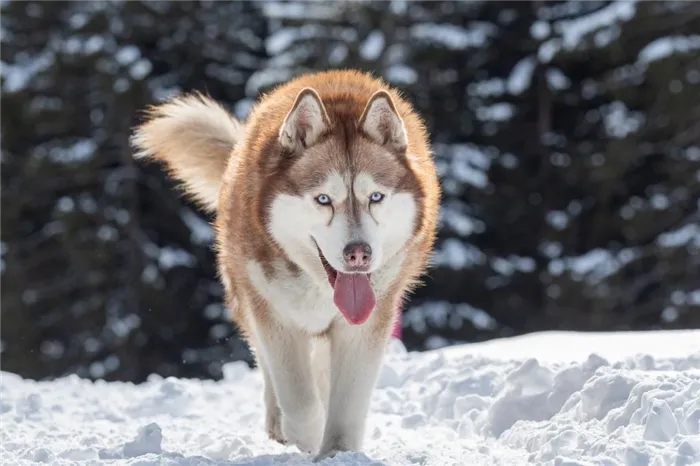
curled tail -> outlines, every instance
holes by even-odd
[[[208,97],[197,93],[177,97],[165,103],[151,107],[146,112],[146,120],[136,128],[129,140],[136,151],[135,158],[154,159],[165,165],[171,177],[183,183],[184,191],[203,208],[209,211],[216,211],[218,204],[218,196],[224,172],[235,145],[241,140],[244,126],[221,106]]]

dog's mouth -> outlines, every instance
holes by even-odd
[[[317,243],[316,245],[319,258],[322,265],[327,275],[329,283],[334,291],[334,302],[349,324],[357,325],[362,324],[368,319],[376,304],[376,299],[374,291],[370,281],[371,274],[367,273],[349,273],[341,272],[332,267],[323,254]]]
[[[330,284],[334,289],[338,273],[328,262],[322,252],[317,245],[318,254],[322,265],[327,275]]]

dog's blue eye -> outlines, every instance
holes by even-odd
[[[322,194],[315,198],[318,204],[319,203],[321,205],[330,205],[331,203],[331,201],[328,195]]]
[[[377,203],[382,201],[384,197],[383,193],[375,192],[370,195],[370,201],[373,203]]]

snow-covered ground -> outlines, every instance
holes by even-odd
[[[329,465],[416,465],[437,466],[460,465],[687,465],[700,464],[700,331],[615,334],[546,333],[420,353],[406,353],[400,344],[393,344],[378,383],[367,428],[364,453],[346,453],[322,463]],[[85,381],[70,377],[40,384],[3,372],[0,384],[0,464],[5,465],[44,463],[54,465],[245,465],[312,464],[307,456],[268,440],[263,429],[261,374],[240,364],[228,364],[224,380],[220,382],[154,378],[142,385]]]

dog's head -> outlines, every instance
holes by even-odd
[[[273,196],[269,213],[269,232],[294,261],[317,278],[325,276],[335,290],[336,304],[351,322],[357,323],[367,318],[363,310],[374,305],[373,289],[368,290],[370,274],[379,270],[387,261],[404,247],[414,233],[419,214],[419,189],[406,157],[408,137],[402,120],[389,93],[380,90],[367,99],[361,113],[344,110],[342,105],[329,106],[330,115],[318,94],[313,89],[307,88],[300,92],[280,128],[279,141],[285,156],[291,160],[284,176],[284,188]]]

